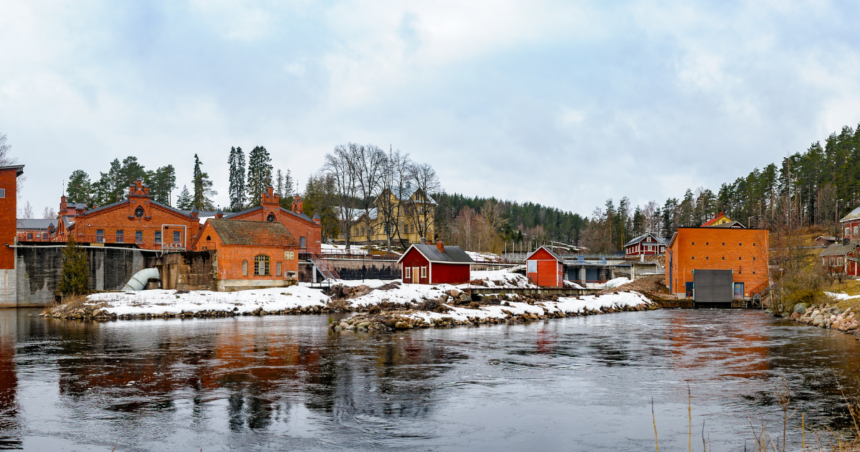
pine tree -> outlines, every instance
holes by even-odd
[[[230,155],[228,160],[229,168],[229,187],[228,191],[230,208],[235,211],[240,211],[244,207],[246,198],[245,195],[246,188],[245,177],[245,157],[241,147],[231,148]]]
[[[253,149],[249,155],[248,167],[247,188],[248,198],[251,206],[258,206],[261,202],[261,195],[272,183],[272,170],[271,159],[269,154],[265,147],[258,146]]]
[[[63,254],[63,265],[61,278],[58,289],[65,295],[85,295],[89,290],[89,282],[88,277],[89,273],[86,254],[84,250],[78,246],[72,235],[69,235],[66,248]]]
[[[67,200],[83,203],[90,204],[92,195],[92,188],[89,176],[87,173],[82,170],[75,170],[70,177],[66,189]]]
[[[194,206],[193,198],[191,194],[187,188],[187,186],[183,186],[183,188],[178,197],[176,205],[178,209],[183,210],[191,210]]]
[[[193,171],[193,187],[194,191],[193,196],[193,207],[196,207],[201,210],[214,210],[214,205],[210,197],[217,194],[212,188],[213,184],[207,173],[203,172],[201,168],[202,164],[197,154],[194,155],[195,163]]]

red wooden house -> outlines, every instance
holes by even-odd
[[[666,247],[665,243],[660,239],[651,233],[646,233],[631,240],[624,245],[625,251],[625,257],[636,257],[650,255],[661,255],[665,253]]]
[[[559,256],[547,248],[542,246],[530,254],[526,257],[527,271],[527,278],[534,284],[545,287],[563,287],[564,283],[563,276],[563,259]]]
[[[414,244],[402,255],[398,261],[401,265],[402,279],[404,283],[419,284],[464,284],[470,281],[472,259],[458,246],[446,246],[439,240],[435,246],[431,244]]]

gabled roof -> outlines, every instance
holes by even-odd
[[[711,226],[718,221],[722,219],[729,219],[723,212],[719,212],[718,214],[701,225],[701,227],[707,227]]]
[[[858,207],[853,210],[847,215],[840,220],[840,222],[845,222],[860,219],[860,207]]]
[[[844,256],[859,245],[856,243],[850,243],[846,245],[840,243],[836,243],[829,246],[820,253],[818,257],[840,256]]]
[[[524,260],[527,260],[533,255],[542,249],[546,251],[550,254],[558,261],[562,261],[564,260],[550,249],[545,246],[542,246],[537,249],[526,256]]]
[[[744,225],[739,222],[735,220],[731,220],[731,221],[715,225],[710,226],[708,227],[717,228],[740,229],[747,229]]]
[[[268,222],[237,220],[210,219],[206,220],[212,227],[223,243],[227,245],[283,246],[297,247],[298,244],[295,239],[289,232],[284,225],[278,222]]]
[[[36,229],[41,230],[48,230],[52,225],[55,229],[58,225],[58,219],[17,219],[17,229],[34,230]]]
[[[660,238],[649,232],[639,236],[631,240],[623,246],[625,247],[637,244],[641,242],[650,236],[655,239],[658,244],[662,245],[666,244],[664,240]]]
[[[429,262],[468,264],[475,263],[459,246],[444,246],[444,253],[439,251],[436,245],[418,244],[412,244],[401,256],[398,260],[399,263],[406,257],[413,248],[425,257]]]
[[[406,201],[410,199],[419,189],[419,187],[410,185],[403,187],[389,187],[385,190],[389,190],[394,197],[401,201]],[[436,205],[436,201],[428,194],[424,192],[424,196],[428,199],[426,203]]]

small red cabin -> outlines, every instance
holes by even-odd
[[[545,287],[563,287],[563,259],[544,246],[542,246],[526,257],[527,271],[527,278],[534,284]]]
[[[428,244],[414,244],[402,255],[398,261],[401,265],[402,279],[404,283],[419,284],[464,284],[469,282],[472,260],[459,246],[445,246],[440,240],[436,245]]]

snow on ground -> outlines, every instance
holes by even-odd
[[[504,270],[471,271],[471,281],[481,280],[485,282],[485,287],[496,288],[513,288],[517,287],[526,288],[534,288],[539,287],[529,282],[525,275],[511,272],[511,269],[502,269]],[[457,287],[464,288],[469,287],[466,283]]]
[[[468,251],[464,251],[473,261],[478,262],[496,262],[500,261],[500,257],[498,255],[491,253],[483,253]]]
[[[355,245],[351,246],[348,251],[344,245],[321,244],[321,248],[322,254],[350,254],[354,255],[359,254],[368,254],[368,249],[361,249]]]
[[[631,280],[625,277],[620,277],[610,280],[609,280],[602,284],[596,285],[595,289],[596,288],[601,289],[608,289],[620,286],[632,282]]]
[[[578,289],[583,289],[585,288],[580,285],[571,281],[565,280],[564,283],[565,287],[573,288]]]
[[[173,290],[149,290],[133,292],[93,294],[88,297],[89,304],[106,303],[105,311],[115,315],[160,314],[165,313],[196,312],[212,310],[219,311],[233,311],[239,313],[251,312],[259,308],[270,312],[301,307],[324,306],[330,299],[320,291],[301,286],[259,289],[231,292],[196,291],[178,294]]]
[[[854,299],[860,298],[860,295],[856,295],[854,296],[843,293],[837,293],[825,292],[825,296],[826,295],[833,299],[838,301]]]
[[[550,312],[562,311],[566,314],[580,313],[586,310],[594,311],[602,308],[633,307],[651,303],[645,296],[637,292],[624,292],[599,296],[585,296],[577,298],[559,298],[557,302],[548,301],[542,302],[537,302],[533,305],[517,302],[509,302],[509,306],[496,305],[488,306],[483,306],[479,309],[457,308],[446,305],[452,310],[445,314],[430,312],[420,312],[409,315],[415,318],[421,318],[429,323],[430,319],[451,318],[462,322],[468,318],[506,318],[506,314],[502,311],[507,311],[515,315],[526,313],[544,314],[544,307]]]
[[[403,304],[413,302],[420,303],[426,299],[437,299],[450,290],[455,289],[455,287],[447,284],[431,285],[407,284],[402,284],[396,288],[389,290],[375,290],[365,295],[348,300],[353,306],[370,306],[385,302]]]

